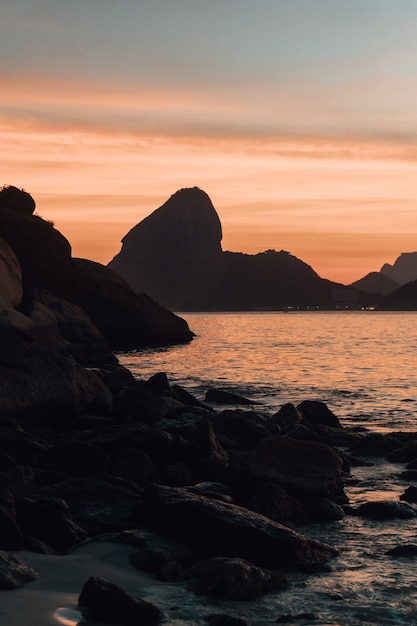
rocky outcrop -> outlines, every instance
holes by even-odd
[[[293,306],[297,307],[318,306],[333,307],[333,292],[339,285],[323,279],[308,265],[287,252],[270,250],[254,255],[221,251],[222,230],[218,216],[207,194],[198,188],[179,190],[162,206],[134,227],[123,239],[121,252],[108,265],[123,276],[138,294],[145,291],[165,306],[177,311],[200,310],[228,310],[277,309]]]
[[[0,229],[2,236],[0,244],[0,323],[26,333],[32,339],[61,348],[66,343],[99,347],[101,353],[104,341],[112,348],[135,348],[148,345],[161,345],[188,341],[193,337],[185,321],[160,306],[147,296],[135,294],[123,279],[104,266],[81,259],[72,259],[70,243],[50,223],[33,214],[35,205],[28,193],[7,186],[0,191]],[[76,309],[75,304],[85,312]]]
[[[223,260],[221,246],[222,231],[219,218],[207,194],[196,187],[189,189],[183,189],[174,194],[167,202],[137,225],[122,239],[122,251],[109,263],[110,267],[124,277],[137,293],[145,292],[164,306],[174,310],[199,310],[210,309],[217,300],[218,280],[222,273]]]

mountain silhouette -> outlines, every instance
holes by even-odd
[[[401,285],[417,280],[417,252],[410,252],[406,253],[402,253],[395,261],[393,265],[386,263],[383,265],[380,271],[382,274],[391,278]]]
[[[109,264],[110,268],[122,276],[137,293],[145,292],[163,306],[176,311],[277,309],[288,307],[324,307],[333,308],[335,291],[338,290],[338,301],[346,300],[347,306],[355,305],[357,292],[342,285],[322,278],[308,265],[288,252],[271,250],[252,255],[235,252],[223,252],[221,247],[222,229],[218,215],[208,195],[197,187],[180,189],[160,207],[129,231],[122,241],[122,249]]]
[[[392,292],[400,286],[399,282],[381,272],[369,272],[367,275],[351,284],[352,287],[374,294],[386,295]]]
[[[383,298],[380,303],[379,308],[383,310],[412,311],[417,310],[417,280],[405,284]]]

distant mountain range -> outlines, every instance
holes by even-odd
[[[385,263],[379,272],[372,272],[351,284],[352,287],[366,291],[370,293],[387,295],[393,292],[402,285],[417,280],[417,252],[411,252],[407,253],[402,253],[396,260],[393,265]]]
[[[109,264],[110,268],[125,278],[137,293],[145,292],[163,306],[175,311],[220,310],[261,310],[295,308],[354,308],[360,305],[375,305],[380,297],[321,278],[309,265],[287,252],[270,250],[254,255],[232,252],[223,252],[221,247],[222,229],[218,215],[208,195],[198,187],[179,190],[160,207],[129,231],[122,241],[122,249]]]

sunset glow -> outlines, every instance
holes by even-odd
[[[48,0],[12,1],[0,20],[0,145],[2,169],[0,184],[21,186],[35,197],[38,215],[51,219],[72,244],[73,254],[106,263],[120,250],[120,241],[127,231],[159,206],[180,187],[198,186],[209,194],[223,225],[223,249],[253,253],[269,249],[285,249],[310,264],[323,277],[348,283],[394,260],[402,252],[417,250],[416,105],[415,54],[417,50],[412,25],[417,17],[417,5],[406,0],[397,3],[296,0],[290,3],[269,0],[198,3],[193,1],[118,3],[76,0],[68,8]]]

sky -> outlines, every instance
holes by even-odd
[[[72,245],[73,254],[107,264],[120,250],[122,236],[181,188],[197,186],[208,193],[222,222],[224,250],[257,253],[268,249],[287,250],[313,267],[323,277],[347,284],[417,248],[417,0],[109,0],[0,0],[0,185],[14,185],[33,194],[40,216],[51,219]]]

